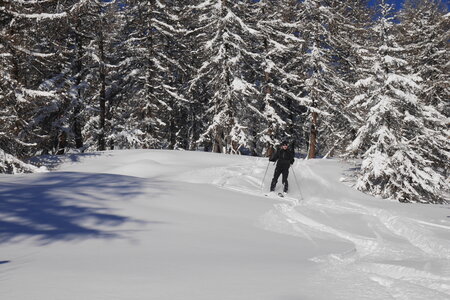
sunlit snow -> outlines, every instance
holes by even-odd
[[[89,299],[227,300],[362,299],[426,299],[440,300],[450,299],[450,206],[405,204],[375,198],[361,193],[351,187],[354,166],[334,160],[296,160],[290,172],[290,190],[286,198],[264,196],[275,167],[265,158],[184,151],[128,150],[41,158],[39,161],[55,171],[22,175],[0,175],[0,235],[1,247],[0,258],[1,298],[7,300],[56,299],[72,300]]]

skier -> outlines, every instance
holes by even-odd
[[[281,144],[279,149],[275,151],[269,159],[269,161],[277,162],[276,168],[274,174],[271,184],[270,188],[270,192],[274,192],[279,177],[282,173],[282,182],[284,185],[283,191],[286,193],[288,192],[288,180],[289,168],[294,162],[294,153],[289,148],[288,141],[283,141]]]

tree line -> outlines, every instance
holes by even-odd
[[[22,161],[35,155],[137,148],[185,149],[264,156],[270,154],[281,140],[289,139],[296,150],[309,158],[337,156],[362,159],[356,187],[362,191],[399,201],[444,203],[448,189],[449,129],[449,16],[447,8],[438,0],[407,0],[399,12],[383,0],[370,7],[367,0],[245,0],[118,0],[114,1],[90,0],[28,1],[0,0],[0,173],[14,173],[34,170]]]

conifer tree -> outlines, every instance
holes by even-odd
[[[126,47],[128,56],[123,68],[127,70],[125,96],[128,100],[129,113],[124,126],[128,127],[129,135],[141,147],[147,148],[162,147],[176,148],[181,141],[177,134],[185,127],[180,125],[186,104],[186,100],[182,88],[187,75],[183,47],[185,33],[182,21],[184,2],[150,0],[152,1],[128,1],[130,6],[126,7],[127,21],[125,26],[123,43]],[[185,132],[181,144],[187,144]]]
[[[57,35],[48,34],[47,29],[57,24],[59,20],[64,20],[67,16],[66,12],[60,10],[59,6],[54,3],[49,3],[2,1],[0,8],[0,19],[2,23],[0,53],[0,67],[2,79],[0,96],[2,117],[1,127],[2,135],[2,149],[6,151],[6,156],[11,155],[21,158],[26,158],[42,151],[56,151],[60,142],[58,138],[61,132],[60,121],[64,119],[65,113],[64,107],[65,103],[63,93],[55,83],[57,79],[53,75],[58,72],[59,64],[49,62],[58,61],[58,45],[55,41]],[[41,26],[33,26],[37,23]]]
[[[77,74],[75,80],[78,87],[74,89],[83,88],[78,85],[83,81],[86,85],[82,90],[82,99],[79,99],[80,103],[75,107],[77,111],[84,106],[83,115],[83,128],[82,133],[84,137],[85,146],[89,149],[101,150],[106,150],[107,147],[112,148],[114,143],[113,137],[111,134],[111,116],[113,104],[113,95],[112,90],[114,86],[113,80],[116,67],[114,65],[112,58],[114,52],[117,48],[114,47],[114,41],[117,34],[116,21],[115,14],[116,12],[112,2],[111,3],[98,0],[91,0],[87,1],[81,1],[74,5],[71,11],[74,16],[75,25],[75,40],[77,43],[74,48],[80,53],[75,54],[79,61],[79,55],[83,55],[82,60],[77,62],[75,69],[84,71],[84,74]]]
[[[206,88],[209,92],[208,97],[208,109],[205,116],[208,120],[207,127],[199,139],[199,143],[211,144],[213,152],[230,153],[238,153],[241,147],[249,146],[252,136],[248,131],[248,112],[257,110],[251,100],[256,98],[258,91],[249,77],[248,69],[259,59],[259,55],[253,51],[252,42],[256,40],[260,33],[245,21],[252,2],[237,2],[225,0],[219,1],[204,1],[197,5],[200,23],[198,27],[202,28],[202,33],[197,35],[199,48],[198,58],[203,62],[191,83],[191,92]]]
[[[363,159],[359,178],[357,184],[358,189],[386,198],[393,198],[403,202],[427,202],[440,203],[444,201],[442,191],[445,187],[445,178],[434,169],[429,152],[439,151],[439,144],[427,138],[434,133],[432,129],[426,127],[424,122],[426,112],[421,105],[418,97],[422,79],[413,72],[404,57],[405,50],[397,43],[396,26],[393,21],[392,6],[381,0],[380,5],[380,17],[374,29],[374,33],[378,37],[376,45],[376,51],[367,57],[368,66],[367,77],[360,80],[355,85],[360,88],[360,92],[348,106],[359,111],[361,126],[353,143],[347,149],[354,154],[361,154]]]
[[[434,0],[407,0],[400,14],[400,27],[402,34],[401,44],[406,48],[406,58],[414,73],[418,75],[423,79],[418,96],[420,105],[424,108],[424,126],[430,129],[429,134],[429,140],[437,146],[430,148],[429,158],[433,163],[434,169],[446,176],[450,172],[448,162],[449,158],[450,148],[448,141],[450,134],[447,123],[450,116],[450,106],[448,102],[450,91],[448,84],[450,80],[448,62],[450,58],[448,43],[450,25],[446,9],[440,1]]]
[[[260,1],[258,5],[259,13],[258,29],[261,33],[262,46],[261,48],[262,96],[258,134],[258,139],[262,154],[270,155],[273,150],[273,146],[280,143],[284,139],[298,140],[300,129],[297,125],[304,99],[302,96],[303,79],[301,75],[303,51],[305,41],[298,37],[299,24],[298,15],[299,5],[297,1],[286,0],[282,1]]]
[[[301,11],[302,29],[300,33],[302,38],[306,40],[306,46],[304,58],[304,64],[305,90],[307,99],[306,103],[310,115],[309,126],[309,141],[308,158],[313,158],[318,154],[324,154],[334,148],[333,141],[341,141],[346,134],[342,132],[347,128],[348,121],[343,113],[342,104],[345,100],[350,86],[347,73],[349,69],[345,55],[350,55],[343,50],[348,49],[351,42],[349,38],[350,28],[355,22],[354,17],[348,17],[354,12],[345,9],[347,4],[333,1],[326,2],[315,0],[302,1]],[[351,8],[356,10],[357,6]]]
[[[405,47],[408,52],[407,59],[414,71],[423,78],[423,90],[420,98],[427,104],[432,106],[437,109],[440,113],[449,117],[450,113],[449,107],[446,103],[449,97],[449,90],[448,83],[450,78],[448,62],[450,58],[449,44],[448,42],[450,35],[450,23],[448,14],[446,9],[440,1],[436,0],[407,0],[404,5],[399,15],[402,34],[402,38],[401,42]]]

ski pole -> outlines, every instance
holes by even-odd
[[[301,190],[299,185],[298,180],[293,167],[292,168],[292,164],[291,167],[295,180],[297,186],[299,191],[300,196],[300,200],[304,200],[303,196],[302,195]]]
[[[261,187],[261,191],[263,190],[263,186],[266,175],[270,164],[270,161],[269,161],[266,168],[264,176],[262,180]]]

